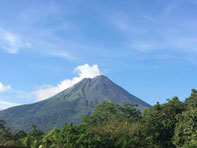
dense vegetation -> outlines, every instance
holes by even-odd
[[[33,126],[31,131],[27,132],[27,133],[23,131],[13,132],[7,127],[4,121],[0,121],[0,145],[14,146],[27,146],[35,148],[39,147],[46,148],[117,148],[121,147],[126,148],[172,148],[176,147],[183,148],[192,148],[197,147],[197,91],[193,89],[190,97],[183,102],[182,102],[176,97],[167,100],[167,103],[161,104],[158,103],[151,108],[145,110],[141,113],[140,111],[136,110],[135,105],[129,104],[128,103],[121,106],[115,103],[111,103],[105,100],[102,104],[97,105],[94,112],[85,116],[82,123],[78,125],[70,124],[66,124],[61,129],[55,128],[46,134],[43,131],[37,130],[36,126]]]

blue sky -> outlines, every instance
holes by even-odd
[[[84,77],[93,77],[94,75],[103,74],[122,87],[134,95],[153,105],[158,101],[162,103],[166,102],[166,98],[171,98],[176,95],[182,100],[189,96],[191,88],[197,88],[197,84],[195,79],[197,72],[197,21],[196,17],[197,11],[197,0],[123,0],[49,0],[45,1],[39,0],[21,0],[17,1],[9,0],[0,0],[0,109],[14,105],[32,103],[43,99],[38,99],[38,92],[46,93],[49,90],[57,91],[69,86]]]

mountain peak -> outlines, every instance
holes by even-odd
[[[94,81],[111,81],[109,78],[103,75],[100,75],[95,77],[91,80]]]
[[[104,75],[98,75],[98,76],[91,78],[86,78],[82,79],[82,81],[85,80],[85,81],[90,80],[99,80],[108,79],[109,81],[109,78]]]
[[[110,79],[104,75],[99,75],[93,78],[94,79]]]

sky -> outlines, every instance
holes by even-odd
[[[153,106],[156,102],[165,103],[167,98],[171,98],[177,95],[182,102],[189,96],[192,88],[197,89],[196,77],[197,69],[197,0],[92,0],[20,0],[16,1],[10,0],[0,0],[0,109],[4,109],[12,106],[37,102],[45,99],[75,84],[84,78],[92,78],[98,75],[102,74],[106,76],[124,89]]]

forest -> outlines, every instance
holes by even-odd
[[[7,126],[5,121],[0,120],[0,146],[13,146],[37,148],[177,148],[193,148],[197,147],[197,90],[193,89],[192,88],[191,95],[182,102],[178,97],[174,97],[171,99],[167,99],[167,102],[162,104],[157,103],[152,107],[142,111],[142,112],[136,109],[137,104],[130,104],[126,103],[122,105],[105,101],[97,105],[93,113],[85,115],[82,120],[81,124],[75,125],[71,123],[64,125],[61,129],[54,127],[49,133],[37,129],[36,125],[32,125],[32,129],[28,132],[22,131],[13,131]]]

